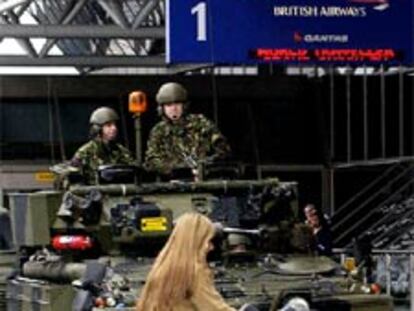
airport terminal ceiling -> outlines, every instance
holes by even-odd
[[[165,67],[164,45],[165,33],[165,5],[163,0],[126,0],[120,1],[110,0],[3,0],[0,3],[0,66],[73,66],[82,72],[110,66],[134,66]]]

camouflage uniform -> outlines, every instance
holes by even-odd
[[[222,159],[229,155],[230,148],[224,137],[213,123],[202,115],[198,114],[186,114],[177,122],[171,122],[168,118],[164,117],[151,131],[146,151],[144,167],[150,171],[155,171],[166,174],[170,172],[172,168],[183,167],[190,167],[185,158],[190,157],[197,161],[201,159],[209,158],[214,159]]]
[[[128,149],[117,143],[113,143],[105,144],[97,138],[89,141],[78,149],[71,161],[72,165],[80,168],[83,176],[87,184],[97,184],[96,175],[97,170],[100,165],[111,164],[125,164],[130,165],[135,164],[130,152]]]

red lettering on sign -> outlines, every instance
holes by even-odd
[[[258,48],[251,53],[253,58],[265,61],[282,61],[290,62],[288,61],[303,62],[311,61],[326,62],[382,62],[394,60],[397,60],[397,52],[393,49],[389,48],[383,49],[307,49],[287,49],[279,48],[275,49],[271,48]]]

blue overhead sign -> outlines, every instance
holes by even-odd
[[[288,63],[344,64],[413,64],[413,16],[413,0],[167,0],[167,63],[176,63],[253,64],[265,62]]]

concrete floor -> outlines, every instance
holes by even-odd
[[[401,305],[395,305],[394,307],[394,311],[410,311],[410,307],[409,304],[403,305],[399,304]]]

